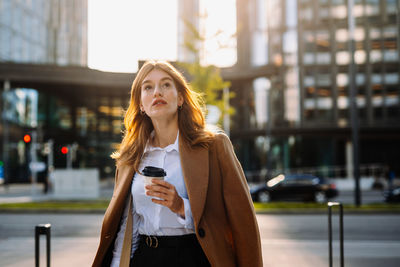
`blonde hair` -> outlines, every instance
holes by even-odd
[[[207,147],[214,135],[212,132],[205,129],[205,118],[202,109],[204,103],[200,95],[190,89],[188,84],[182,74],[174,67],[170,63],[163,61],[148,61],[142,67],[137,74],[131,88],[131,96],[129,106],[125,114],[124,121],[125,130],[123,139],[118,150],[110,156],[116,160],[117,165],[132,165],[137,173],[140,161],[148,139],[153,129],[154,129],[151,120],[147,115],[141,114],[140,110],[141,92],[141,85],[144,79],[149,73],[155,69],[162,70],[172,77],[176,88],[184,100],[182,107],[178,111],[178,125],[180,134],[184,139],[188,143],[192,146],[200,146]]]

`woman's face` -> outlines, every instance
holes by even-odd
[[[181,106],[183,103],[183,98],[178,92],[174,82],[171,76],[165,72],[158,69],[154,69],[145,77],[141,85],[141,102],[140,106],[141,110],[145,112],[151,119],[162,119],[174,116],[177,112],[178,106]]]

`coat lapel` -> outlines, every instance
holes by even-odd
[[[189,198],[192,214],[196,227],[199,223],[203,212],[207,193],[209,177],[209,160],[208,149],[201,147],[192,148],[180,135],[179,137],[179,147],[181,164],[184,178]]]
[[[114,195],[124,196],[124,200],[127,197],[131,189],[131,185],[134,173],[134,169],[132,165],[123,165],[119,167],[118,172],[118,179],[116,183],[114,191]]]

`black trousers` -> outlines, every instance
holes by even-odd
[[[163,267],[167,266],[180,267],[207,267],[211,266],[202,249],[194,233],[189,235],[177,236],[140,236],[139,245],[130,261],[130,267]]]

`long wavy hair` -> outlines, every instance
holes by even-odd
[[[131,88],[130,104],[125,114],[124,121],[125,129],[123,139],[118,149],[110,156],[116,160],[117,166],[124,165],[132,165],[137,173],[140,161],[148,139],[154,128],[151,119],[146,115],[140,113],[141,93],[141,85],[144,79],[149,73],[155,69],[162,70],[172,77],[176,88],[184,100],[182,107],[178,111],[178,122],[179,132],[186,142],[192,146],[198,146],[207,147],[215,134],[205,128],[205,117],[202,109],[204,102],[201,95],[191,90],[183,75],[174,67],[169,63],[165,61],[147,61],[141,68],[137,74]]]

